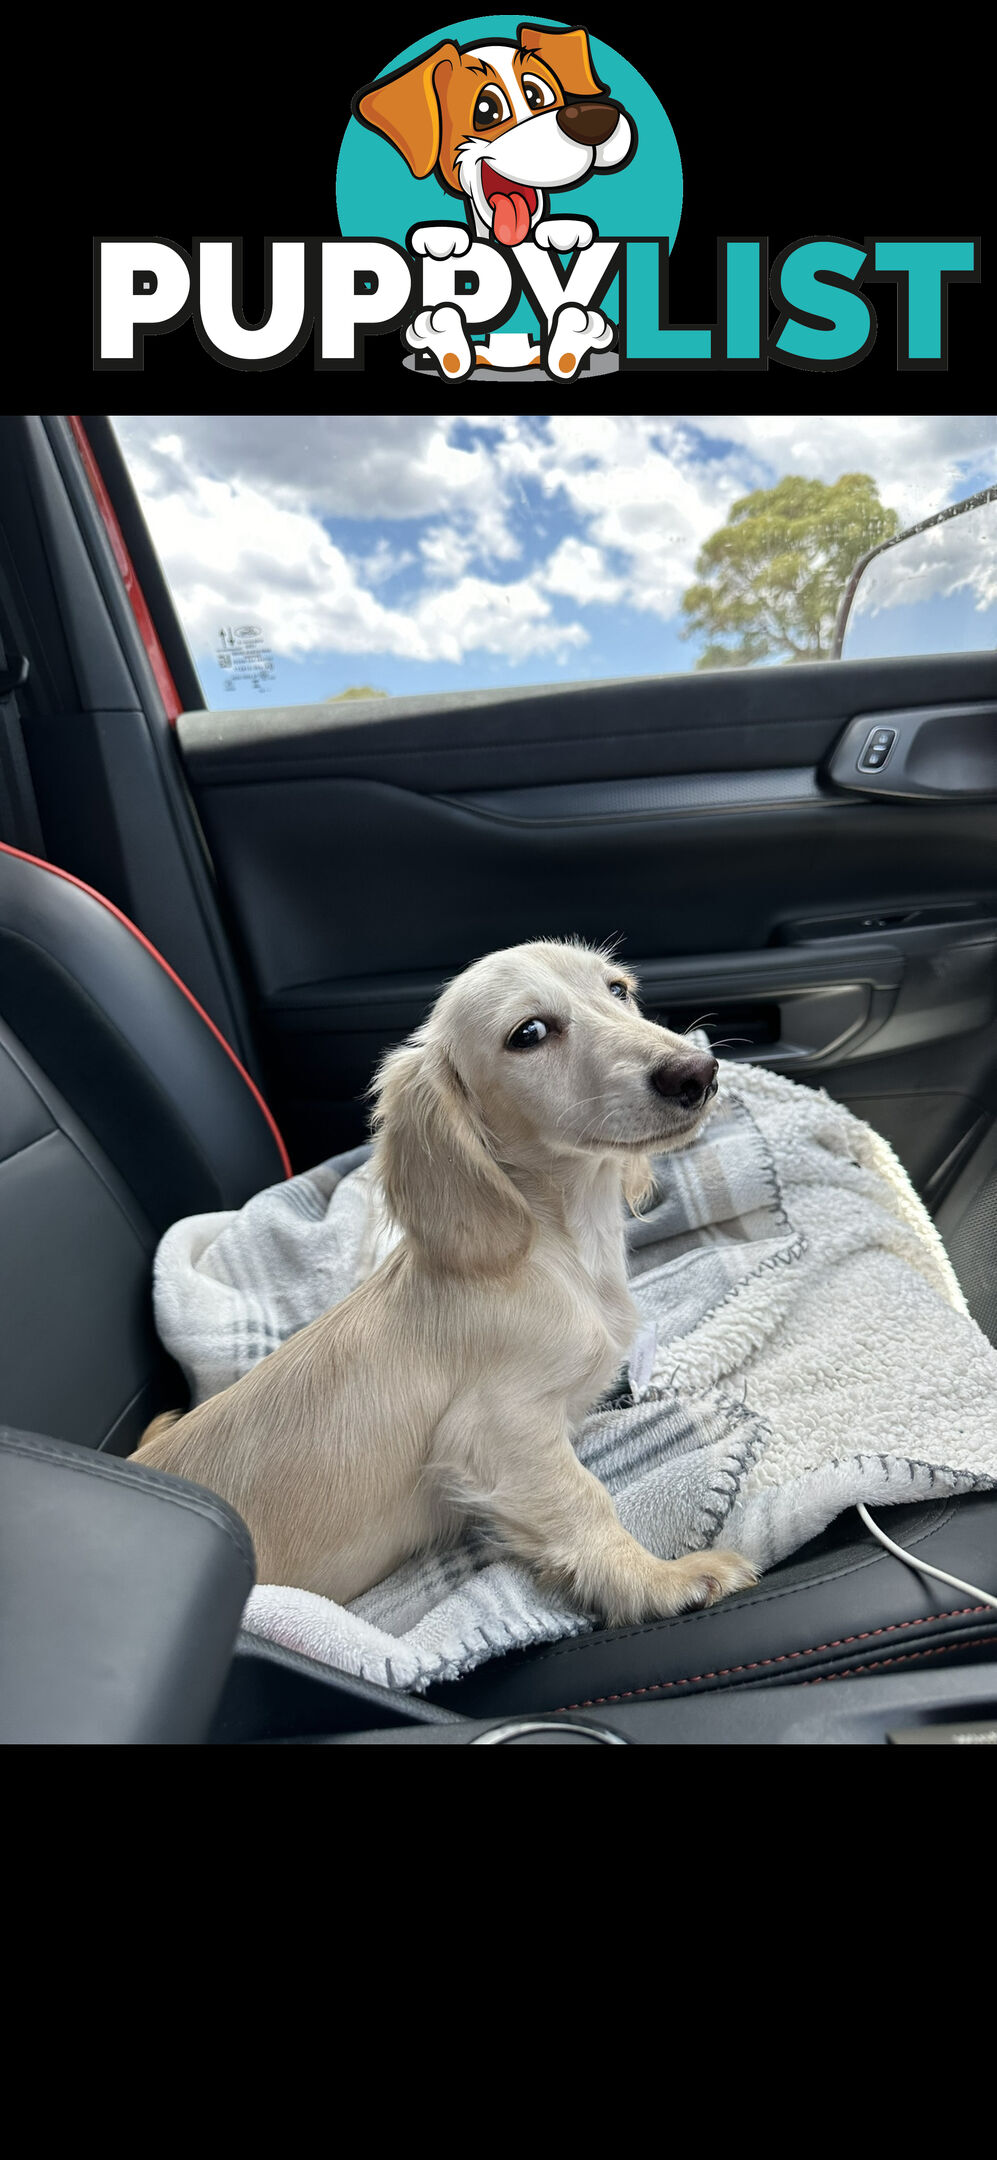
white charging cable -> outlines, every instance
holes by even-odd
[[[873,1519],[864,1504],[858,1503],[857,1511],[867,1527],[883,1546],[896,1557],[906,1562],[918,1572],[930,1576],[967,1594],[975,1600],[997,1611],[997,1595],[987,1592],[921,1560],[891,1539]]]

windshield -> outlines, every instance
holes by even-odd
[[[884,538],[997,480],[997,421],[992,417],[486,417],[120,417],[115,424],[211,706],[286,705],[367,694],[412,695],[820,659],[830,654],[838,606],[856,561]]]

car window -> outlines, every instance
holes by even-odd
[[[831,656],[841,600],[858,560],[906,528],[997,480],[997,420],[985,417],[485,417],[121,417],[114,423],[212,708],[482,689],[818,659]],[[866,651],[953,650],[954,617],[912,586],[904,606],[861,609]],[[994,645],[993,611],[964,606],[958,640]]]

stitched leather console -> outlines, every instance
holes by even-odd
[[[459,1681],[430,1690],[430,1700],[472,1716],[662,1698],[714,1689],[875,1672],[920,1657],[965,1655],[997,1637],[997,1613],[887,1555],[849,1510],[819,1541],[755,1586],[712,1609],[634,1628],[607,1630],[494,1659]],[[929,1504],[879,1511],[887,1533],[933,1564],[997,1593],[997,1493]]]

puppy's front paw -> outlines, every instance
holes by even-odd
[[[664,1616],[710,1606],[737,1590],[752,1587],[758,1580],[757,1571],[749,1561],[735,1551],[709,1549],[677,1560],[659,1563],[649,1589],[652,1602],[648,1609],[653,1615]]]
[[[421,309],[404,331],[405,340],[413,350],[429,353],[446,379],[456,381],[468,376],[473,364],[473,350],[467,335],[465,322],[459,310],[454,306],[442,304],[432,309]]]
[[[451,225],[427,226],[413,230],[410,243],[414,253],[428,256],[435,260],[443,260],[466,253],[471,246],[471,236],[467,226]]]
[[[579,218],[546,218],[540,220],[535,227],[532,236],[535,242],[544,249],[567,253],[588,247],[594,239],[596,228],[590,221]]]
[[[558,309],[554,318],[546,359],[547,373],[555,379],[570,380],[576,375],[583,360],[590,351],[607,349],[614,342],[614,325],[598,310],[585,308],[575,303],[565,303]]]

